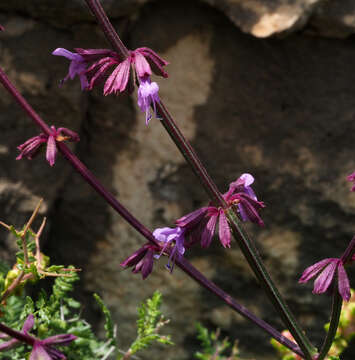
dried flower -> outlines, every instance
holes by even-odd
[[[219,237],[221,244],[225,247],[230,247],[231,236],[228,221],[225,213],[225,209],[219,208],[211,205],[194,211],[176,220],[176,224],[184,229],[186,235],[190,240],[188,247],[197,241],[201,241],[201,247],[208,247],[212,240],[218,221]],[[264,224],[257,211],[264,207],[264,203],[259,201],[250,185],[255,181],[252,175],[245,173],[240,176],[236,181],[231,183],[228,190],[223,196],[227,204],[228,208],[234,205],[238,207],[239,213],[243,221],[250,221],[263,226]]]
[[[17,147],[20,153],[16,158],[17,161],[25,157],[31,160],[37,155],[39,151],[42,144],[47,143],[46,158],[50,165],[54,166],[57,152],[56,142],[59,141],[59,142],[68,140],[69,141],[76,142],[80,140],[79,135],[76,133],[66,128],[59,128],[57,129],[53,126],[51,126],[51,135],[49,136],[43,133],[41,133],[37,136],[31,138],[22,144]]]

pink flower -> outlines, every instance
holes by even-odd
[[[220,242],[225,248],[230,246],[231,236],[228,221],[224,209],[215,207],[211,205],[194,211],[176,220],[176,224],[186,230],[186,236],[190,241],[186,246],[190,246],[196,242],[201,240],[201,247],[207,247],[210,245],[218,222],[218,231]],[[250,221],[263,226],[264,224],[257,211],[266,206],[262,202],[258,201],[254,192],[250,185],[254,182],[253,176],[249,174],[242,174],[236,181],[230,184],[229,189],[223,196],[227,204],[228,208],[232,206],[236,205],[243,221]]]
[[[24,143],[17,147],[20,153],[16,158],[17,161],[25,157],[31,160],[37,155],[39,151],[42,144],[47,143],[46,158],[50,165],[50,166],[54,166],[57,153],[56,141],[61,141],[70,140],[68,141],[76,142],[80,140],[79,136],[74,132],[66,128],[58,128],[58,130],[53,126],[51,126],[51,135],[49,136],[43,133],[41,133],[37,136],[31,138]]]

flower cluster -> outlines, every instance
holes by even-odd
[[[32,314],[27,317],[21,330],[19,333],[20,335],[24,335],[27,342],[32,344],[32,351],[30,355],[29,360],[64,360],[66,359],[65,355],[54,347],[54,345],[59,345],[64,346],[68,345],[77,338],[75,335],[69,334],[61,334],[49,337],[45,339],[41,340],[34,337],[29,334],[29,332],[34,326],[34,317]],[[0,344],[0,351],[6,351],[12,348],[21,344],[21,341],[15,338],[13,338]],[[13,330],[14,333],[18,332]]]
[[[37,155],[40,149],[42,144],[47,143],[46,158],[48,162],[49,162],[50,166],[54,166],[57,153],[57,149],[56,142],[66,141],[66,140],[70,141],[75,142],[79,141],[80,139],[78,134],[66,128],[59,128],[57,129],[53,126],[51,126],[51,135],[49,136],[43,133],[29,139],[24,143],[17,147],[20,153],[16,158],[16,160],[20,160],[24,157],[30,160]]]
[[[58,48],[51,54],[59,56],[63,56],[70,60],[69,72],[66,77],[62,80],[61,84],[68,79],[72,79],[78,74],[81,84],[82,90],[92,90],[94,86],[101,82],[106,78],[103,91],[105,95],[121,93],[128,89],[129,93],[133,91],[134,82],[137,81],[139,85],[138,94],[138,105],[142,112],[146,113],[146,125],[152,117],[150,110],[150,105],[152,104],[155,116],[157,116],[156,105],[160,100],[158,95],[159,87],[156,82],[152,82],[150,78],[153,72],[158,75],[168,77],[167,72],[162,68],[169,63],[163,59],[152,50],[144,46],[133,51],[129,51],[129,56],[125,59],[121,59],[118,54],[111,50],[105,49],[83,49],[77,48],[74,53],[62,48]],[[115,68],[107,78],[106,74],[111,67]],[[131,73],[131,67],[134,67],[135,71]]]
[[[198,241],[201,241],[202,247],[208,247],[212,240],[217,223],[218,223],[220,241],[224,247],[230,247],[231,235],[227,218],[224,209],[215,207],[211,205],[197,210],[184,216],[176,221],[177,227],[173,228],[166,227],[157,229],[152,233],[157,242],[157,245],[147,243],[120,264],[123,267],[133,267],[133,273],[141,272],[144,280],[152,272],[154,260],[158,258],[164,253],[169,253],[169,258],[167,268],[172,272],[176,260],[178,260],[185,254],[185,248],[191,246]],[[232,206],[236,206],[243,221],[251,221],[260,225],[264,224],[257,211],[264,206],[263,202],[258,201],[251,185],[254,181],[253,175],[247,174],[243,174],[234,182],[230,184],[228,192],[223,195],[228,207]],[[189,238],[189,243],[185,240]]]
[[[187,237],[188,235],[192,244],[201,240],[201,247],[208,247],[211,243],[218,221],[218,231],[221,244],[225,247],[230,247],[231,236],[228,221],[223,208],[218,208],[211,205],[199,209],[182,217],[176,221],[176,225],[184,229]],[[227,192],[222,195],[228,207],[237,206],[238,211],[243,221],[250,221],[256,223],[261,226],[265,225],[258,212],[261,208],[265,207],[264,203],[258,200],[251,186],[254,181],[254,177],[246,173],[240,176],[236,181],[231,183]]]

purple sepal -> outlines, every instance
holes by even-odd
[[[142,48],[138,48],[134,51],[138,52],[144,56],[148,62],[151,67],[151,68],[156,75],[159,75],[166,78],[168,77],[168,73],[163,69],[163,66],[170,64],[159,56],[159,55],[149,48],[145,47],[140,47]]]
[[[104,86],[104,94],[105,96],[110,94],[113,93],[117,94],[119,92],[123,92],[126,88],[128,82],[130,70],[130,60],[129,58],[124,61],[120,63],[108,78]]]
[[[138,50],[134,50],[136,51],[131,52],[131,61],[134,63],[137,76],[140,78],[147,77],[152,75],[152,72],[149,64],[147,60],[144,55],[142,55]]]
[[[336,258],[327,258],[307,268],[303,273],[299,281],[300,283],[304,283],[308,281],[316,275],[319,274],[314,283],[313,293],[318,294],[324,293],[329,291],[331,285],[337,271],[338,290],[340,294],[344,301],[349,301],[350,297],[351,297],[349,280],[345,270],[343,260]]]
[[[330,285],[334,277],[337,266],[337,258],[334,262],[334,260],[328,264],[320,274],[319,274],[314,283],[314,286],[313,293],[318,294],[320,294],[326,292],[326,291]]]
[[[40,135],[33,137],[29,139],[24,143],[18,146],[17,149],[20,150],[20,154],[16,157],[16,160],[20,160],[24,157],[25,157],[30,160],[37,155],[40,149],[41,145],[47,142],[47,137],[45,134],[41,133]]]
[[[186,230],[192,228],[196,225],[203,219],[207,212],[208,208],[209,207],[203,207],[201,208],[196,210],[176,220],[175,223],[177,226],[186,228]]]
[[[225,248],[227,247],[230,248],[231,236],[231,235],[228,223],[227,218],[225,214],[223,209],[220,209],[219,214],[219,237],[220,241]]]
[[[351,296],[350,285],[349,280],[344,267],[343,263],[340,261],[337,268],[338,272],[338,289],[340,294],[345,301],[349,301]]]
[[[126,267],[133,267],[132,272],[135,273],[142,272],[142,279],[146,279],[153,269],[154,259],[154,254],[159,253],[160,249],[156,246],[149,243],[147,243],[144,245],[125,260],[119,266]]]
[[[213,237],[218,217],[218,211],[219,210],[215,209],[215,214],[211,214],[209,219],[202,233],[201,238],[201,245],[204,249],[205,248],[209,247]],[[209,208],[209,212],[211,213],[211,208]]]
[[[42,339],[42,344],[45,345],[52,345],[54,344],[61,345],[65,346],[68,345],[78,337],[72,334],[59,334],[57,335],[51,336],[43,340]]]
[[[327,265],[331,262],[335,260],[334,258],[329,258],[322,260],[312,265],[305,269],[300,279],[299,278],[299,283],[305,283],[307,282],[317,274]]]
[[[56,143],[55,139],[53,135],[52,135],[48,137],[47,144],[46,158],[50,165],[51,166],[53,166],[55,163],[56,156],[57,152]]]

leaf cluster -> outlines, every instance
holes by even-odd
[[[202,350],[195,353],[194,355],[196,359],[205,360],[240,360],[239,351],[237,345],[237,340],[233,344],[227,339],[229,338],[220,339],[220,330],[218,329],[215,331],[210,331],[199,323],[197,323],[196,328],[198,333],[197,337],[200,342],[202,346]]]

